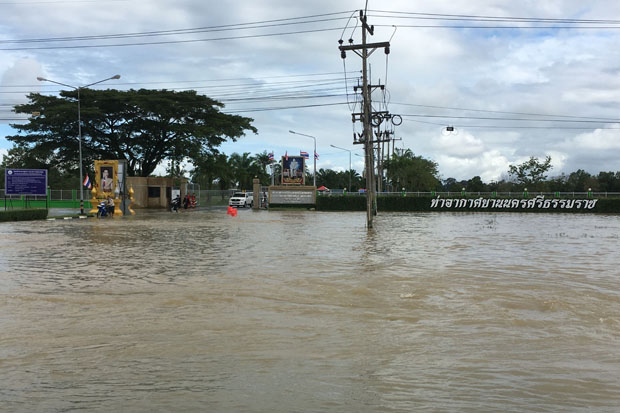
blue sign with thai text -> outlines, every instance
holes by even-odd
[[[5,174],[5,195],[41,195],[45,196],[47,193],[47,185],[48,181],[47,170],[43,169],[6,169]]]

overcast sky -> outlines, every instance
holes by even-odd
[[[10,112],[12,104],[25,102],[26,92],[58,93],[59,86],[35,81],[38,76],[79,87],[118,74],[123,78],[105,83],[105,87],[121,89],[142,88],[195,89],[226,104],[224,111],[251,117],[259,132],[222,146],[224,153],[274,151],[276,156],[312,151],[313,139],[290,133],[289,129],[316,137],[318,168],[348,169],[349,153],[329,145],[351,150],[353,168],[363,171],[362,145],[353,145],[353,132],[361,133],[361,125],[351,122],[351,113],[361,111],[353,89],[361,75],[361,58],[349,51],[344,62],[338,49],[338,39],[362,41],[355,10],[364,9],[366,1],[337,2],[322,0],[295,2],[288,0],[164,0],[0,1],[0,154],[12,146],[4,137],[16,133],[8,125],[16,115]],[[393,128],[396,148],[410,148],[415,154],[438,162],[441,178],[469,179],[477,175],[487,182],[505,177],[509,165],[523,162],[531,156],[553,158],[552,176],[581,169],[595,174],[601,171],[620,171],[620,1],[544,0],[459,0],[369,1],[368,6],[369,23],[375,25],[375,32],[368,42],[391,42],[390,55],[378,48],[370,59],[372,84],[386,84],[386,91],[373,93],[374,108],[402,116],[402,124]]]

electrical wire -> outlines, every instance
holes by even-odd
[[[342,28],[326,28],[324,29],[304,30],[287,32],[260,34],[241,36],[235,36],[214,38],[202,39],[174,40],[167,41],[145,42],[123,43],[110,44],[88,45],[47,46],[35,47],[7,48],[0,48],[0,51],[13,51],[36,50],[48,50],[71,49],[103,48],[108,47],[148,46],[153,45],[182,44],[217,41],[234,40],[239,40],[270,37],[303,34],[340,30]]]
[[[292,106],[278,107],[262,108],[244,109],[229,111],[223,111],[223,113],[229,114],[242,113],[257,112],[279,110],[297,109],[304,108],[312,108],[319,107],[334,106],[347,105],[347,102],[340,102],[338,103],[317,104],[307,105]]]
[[[392,104],[397,105],[428,108],[439,109],[454,110],[475,112],[503,114],[527,116],[556,117],[555,118],[583,119],[585,120],[609,122],[620,122],[620,119],[613,118],[593,117],[589,117],[569,115],[551,114],[546,114],[522,112],[499,111],[495,110],[486,110],[455,107],[449,107],[429,105],[399,103],[395,102]]]
[[[469,125],[465,126],[453,125],[454,127],[465,128],[471,128],[494,129],[531,129],[554,130],[590,130],[594,129],[607,130],[620,130],[620,127],[598,127],[594,128],[590,127],[575,127],[553,126],[514,126],[510,125],[506,126],[496,125]]]
[[[426,28],[449,29],[491,29],[495,30],[504,29],[532,29],[536,30],[545,29],[553,29],[572,30],[576,29],[580,30],[585,29],[613,30],[620,29],[620,26],[547,26],[484,26],[462,25],[447,25],[443,26],[439,25],[399,25],[396,27],[409,28]],[[375,24],[374,27],[391,27],[395,25],[387,25]]]
[[[484,120],[507,121],[519,121],[542,122],[572,123],[593,123],[597,124],[604,123],[610,123],[608,122],[603,122],[599,120],[584,120],[554,119],[542,119],[520,118],[509,118],[487,117],[464,116],[444,115],[416,114],[400,114],[400,116],[407,117],[435,118],[459,119],[476,120]],[[620,120],[613,120],[619,122]]]
[[[123,33],[100,35],[78,36],[26,39],[0,40],[0,44],[25,43],[52,42],[78,41],[87,40],[104,40],[121,38],[133,38],[187,34],[205,33],[234,30],[240,30],[275,27],[341,20],[347,17],[343,17],[324,19],[314,19],[317,17],[322,17],[338,15],[349,12],[332,13],[280,19],[268,20],[253,22],[192,28],[155,31],[137,32]],[[299,21],[306,19],[313,19],[315,20]]]
[[[22,1],[18,2],[0,2],[0,5],[13,5],[26,6],[34,4],[47,4],[70,3],[94,3],[117,2],[126,2],[129,0],[108,0],[104,1],[100,0],[56,0],[54,1],[38,1],[26,2]]]
[[[576,19],[554,18],[526,17],[502,16],[475,15],[457,14],[422,13],[418,12],[391,11],[383,10],[370,10],[371,12],[392,14],[397,15],[405,15],[410,16],[407,18],[422,19],[451,20],[489,21],[514,22],[543,22],[548,23],[552,22],[582,24],[586,23],[601,24],[620,24],[620,20],[610,19]],[[389,16],[373,15],[373,17],[391,17],[395,18],[398,16]]]
[[[249,84],[255,84],[259,81],[263,81],[271,79],[310,77],[332,76],[341,74],[341,72],[326,72],[322,73],[312,73],[284,75],[257,77],[225,78],[196,80],[176,80],[164,81],[142,82],[122,82],[106,83],[107,86],[108,84],[117,86],[121,85],[125,86],[130,85],[148,85],[163,84],[186,83],[202,83],[230,81],[239,81],[246,80],[254,82]],[[39,84],[21,85],[0,85],[0,88],[24,87],[28,88],[33,87],[39,88],[40,87],[56,87],[58,86],[38,83]],[[350,71],[349,74],[360,73],[360,71]],[[330,78],[334,80],[338,78]],[[270,82],[272,84],[278,82]]]
[[[342,33],[339,39],[344,41],[343,38],[345,32],[348,27],[349,24],[351,19],[353,18],[357,11],[353,11],[350,16],[346,23],[344,28],[343,29]],[[357,26],[357,23],[356,24]]]

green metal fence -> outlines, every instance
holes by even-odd
[[[0,189],[0,208],[6,209],[21,208],[80,208],[80,203],[78,190],[55,190],[49,189],[47,196],[6,195],[4,189]],[[89,201],[84,199],[84,208],[92,209],[92,207]]]

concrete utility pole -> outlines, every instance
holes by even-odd
[[[363,101],[363,110],[362,114],[363,130],[363,141],[365,152],[366,189],[367,205],[367,228],[373,228],[373,217],[377,214],[375,177],[374,168],[375,164],[374,157],[374,148],[373,135],[370,120],[372,114],[370,86],[368,80],[368,68],[367,61],[369,56],[378,48],[384,48],[386,53],[389,54],[389,42],[371,43],[367,43],[367,33],[374,35],[374,26],[367,25],[367,16],[363,10],[360,10],[360,20],[362,23],[362,45],[356,45],[352,44],[347,46],[342,46],[343,40],[339,41],[340,45],[341,57],[345,59],[347,50],[353,51],[362,58],[362,71],[363,83],[362,87]]]

